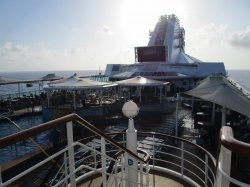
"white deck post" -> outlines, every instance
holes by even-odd
[[[128,178],[126,183],[126,187],[135,187],[139,185],[137,185],[138,179],[138,167],[137,160],[131,156],[129,154],[128,157],[127,162],[128,168],[127,166]],[[133,119],[129,119],[129,126],[126,132],[126,140],[127,146],[126,144],[127,149],[128,149],[137,155],[137,131],[134,127],[134,121]]]
[[[69,163],[70,179],[70,181],[71,187],[76,187],[76,183],[74,171],[75,169],[74,150],[73,143],[73,128],[72,121],[68,122],[67,121],[66,127],[67,125],[67,135],[68,147]]]
[[[229,187],[230,185],[230,181],[224,176],[222,174],[220,170],[220,169],[224,171],[228,176],[230,176],[231,166],[231,151],[226,148],[222,145],[221,146],[219,157],[217,173],[216,180],[216,187]]]
[[[139,110],[138,106],[132,101],[129,101],[125,103],[122,109],[123,114],[127,117],[129,118],[129,122],[127,131],[126,132],[126,147],[135,154],[137,155],[137,131],[134,127],[134,122],[133,118],[138,114]],[[125,181],[126,187],[137,187],[138,185],[138,164],[136,159],[130,155],[126,154],[125,156],[126,174],[126,183]]]

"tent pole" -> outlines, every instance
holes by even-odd
[[[75,110],[76,108],[76,98],[75,89],[73,92],[73,106]]]
[[[175,136],[178,137],[178,117],[179,119],[178,114],[179,108],[178,107],[180,96],[180,95],[178,92],[176,96],[176,102],[175,100],[176,104],[176,117],[175,132]]]
[[[47,102],[49,108],[50,106],[50,91],[48,89],[47,94]]]
[[[103,89],[101,89],[100,94],[99,101],[99,105],[102,106],[102,101],[103,93]]]
[[[212,117],[211,121],[212,125],[214,125],[215,119],[215,103],[212,103]]]
[[[226,120],[226,108],[224,107],[222,107],[221,112],[222,112],[222,116],[221,125],[222,127],[225,126]]]

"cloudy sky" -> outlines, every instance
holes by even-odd
[[[7,71],[34,71],[49,70],[53,71],[58,70],[92,70],[105,69],[107,63],[134,63],[134,47],[147,45],[149,37],[149,30],[153,30],[156,23],[160,15],[167,14],[176,14],[186,31],[186,53],[201,60],[212,62],[220,61],[225,63],[226,69],[250,69],[250,15],[249,13],[250,1],[246,0],[35,0],[0,0],[0,72]]]

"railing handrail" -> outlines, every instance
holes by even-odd
[[[238,154],[245,155],[246,155],[250,156],[250,144],[240,141],[234,138],[233,132],[231,127],[227,126],[225,126],[221,128],[221,144],[228,149],[233,152]]]
[[[215,161],[214,155],[213,157],[212,154],[202,147],[200,145],[196,144],[193,143],[188,140],[186,140],[186,139],[174,136],[161,133],[153,132],[138,132],[138,134],[151,134],[151,135],[153,134],[158,136],[161,135],[159,136],[164,136],[169,138],[175,140],[181,141],[196,147],[201,150],[206,154],[207,154],[215,166],[216,163],[216,159]]]
[[[16,133],[0,139],[0,148],[2,148],[15,143],[23,140],[45,131],[52,129],[67,123],[67,122],[72,121],[76,121],[83,126],[97,135],[103,137],[109,142],[114,145],[118,147],[125,152],[129,153],[130,155],[146,164],[146,161],[128,149],[124,147],[120,144],[114,141],[114,140],[94,126],[73,112],[72,114],[67,115],[56,119],[25,130]]]
[[[150,132],[141,131],[137,131],[138,135],[142,134],[143,135],[148,135],[163,136],[171,139],[176,140],[182,141],[186,143],[196,147],[201,150],[205,153],[206,153],[213,163],[215,166],[216,164],[216,160],[212,154],[202,147],[200,145],[196,144],[193,143],[188,140],[178,137],[162,133],[155,132],[149,131]],[[111,133],[106,133],[106,135],[111,135],[109,136],[116,135],[124,135],[124,132],[115,132]],[[96,137],[96,135],[92,136],[90,136],[82,139],[79,141],[84,141],[90,139],[92,139]]]

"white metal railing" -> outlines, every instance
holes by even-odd
[[[76,182],[79,183],[89,177],[93,176],[97,174],[101,174],[103,179],[103,186],[112,186],[114,182],[116,184],[124,183],[126,179],[125,178],[125,168],[130,166],[124,163],[124,159],[120,158],[119,159],[115,159],[103,153],[92,147],[87,146],[79,142],[75,142],[73,146],[79,150],[76,152],[75,156],[81,152],[85,153],[89,151],[91,152],[91,154],[81,159],[76,162],[76,166],[73,172],[67,173],[67,167],[70,158],[67,156],[65,151],[64,161],[60,168],[56,174],[49,182],[49,186],[54,186],[54,187],[63,185],[67,186],[67,180],[72,176],[76,176]],[[140,177],[139,186],[147,186],[148,181],[147,177],[149,168],[148,164],[145,164],[139,161],[138,167],[141,169],[138,172]],[[115,162],[112,173],[108,173],[107,170],[111,161]],[[109,180],[107,180],[107,176],[109,176]],[[112,150],[116,152],[118,150]]]
[[[148,174],[149,170],[148,161],[143,162],[142,163],[143,159],[139,159],[129,153],[121,145],[117,146],[119,144],[113,144],[113,141],[105,135],[105,137],[101,136],[97,136],[100,140],[100,146],[90,146],[77,142],[73,141],[73,127],[72,121],[68,121],[66,125],[67,129],[67,146],[63,149],[45,159],[22,172],[11,178],[6,180],[2,180],[2,175],[0,177],[0,186],[3,187],[13,184],[21,180],[24,176],[31,175],[39,170],[41,166],[45,167],[46,164],[48,169],[52,164],[49,162],[56,162],[56,160],[59,160],[57,164],[55,164],[56,170],[55,174],[43,185],[50,186],[66,186],[69,184],[74,187],[77,183],[81,183],[83,181],[88,177],[95,177],[96,173],[102,175],[102,187],[110,186],[110,183],[125,183],[126,177],[124,174],[126,168],[131,167],[125,160],[123,154],[125,153],[129,155],[134,158],[137,162],[140,169],[138,173],[140,176],[140,180],[138,181],[138,185],[143,186],[148,186]],[[115,153],[122,150],[124,153],[117,158],[113,157]],[[114,162],[110,172],[106,172],[111,162]],[[79,159],[76,158],[79,157],[79,154],[84,154],[88,152],[88,155],[85,155]],[[0,142],[1,147],[3,142]],[[80,120],[77,121],[81,124]],[[112,149],[108,148],[112,146]],[[2,174],[1,170],[0,173]]]
[[[238,186],[245,187],[250,187],[250,182],[247,183],[239,180],[239,176],[234,176],[232,173],[232,154],[236,154],[238,156],[242,156],[246,159],[247,158],[249,158],[250,152],[250,144],[237,140],[234,138],[232,129],[228,126],[224,126],[221,130],[221,137],[219,155],[217,169],[216,186],[220,186],[227,187],[231,186],[231,184]],[[244,173],[244,171],[239,171],[236,173]],[[249,177],[248,180],[249,182]]]
[[[151,170],[159,171],[171,174],[187,182],[191,185],[196,186],[215,186],[215,161],[213,157],[206,151],[202,148],[185,140],[166,135],[156,133],[152,135],[153,144],[151,143],[152,146],[150,151],[152,155],[152,159],[150,165]],[[165,142],[159,142],[158,139],[163,139]],[[145,133],[142,135],[151,135],[146,133]]]
[[[31,175],[37,171],[42,166],[52,171],[53,175],[47,175],[46,186],[66,186],[69,184],[72,186],[85,182],[90,178],[102,177],[102,186],[115,186],[124,185],[126,179],[125,170],[129,165],[124,157],[125,152],[130,153],[125,149],[126,136],[122,133],[114,133],[101,136],[99,131],[93,130],[92,132],[97,132],[95,136],[83,139],[80,141],[73,142],[72,119],[82,125],[83,121],[74,115],[69,115],[67,123],[67,146],[61,150],[36,164],[26,170],[7,180],[0,174],[0,186],[5,187],[19,180],[24,176]],[[208,152],[201,147],[186,140],[164,134],[148,132],[138,132],[138,149],[143,150],[138,152],[141,159],[148,153],[151,155],[149,162],[144,161],[131,154],[138,162],[138,186],[152,186],[154,181],[149,181],[149,173],[159,172],[166,173],[177,177],[193,186],[205,186],[210,187],[215,186],[215,160]],[[23,137],[27,134],[35,135],[33,130],[40,133],[43,126],[40,125],[32,130],[26,130],[21,133]],[[47,122],[43,130],[50,128],[54,128],[54,122]],[[5,142],[13,142],[11,138],[8,138],[3,141],[0,138],[0,148],[2,148]],[[57,120],[58,124],[62,122],[65,118]],[[85,123],[87,129],[94,128]],[[115,154],[122,151],[116,159]],[[20,142],[20,135],[16,137]],[[110,138],[112,136],[112,142]],[[51,167],[53,165],[56,167]]]

